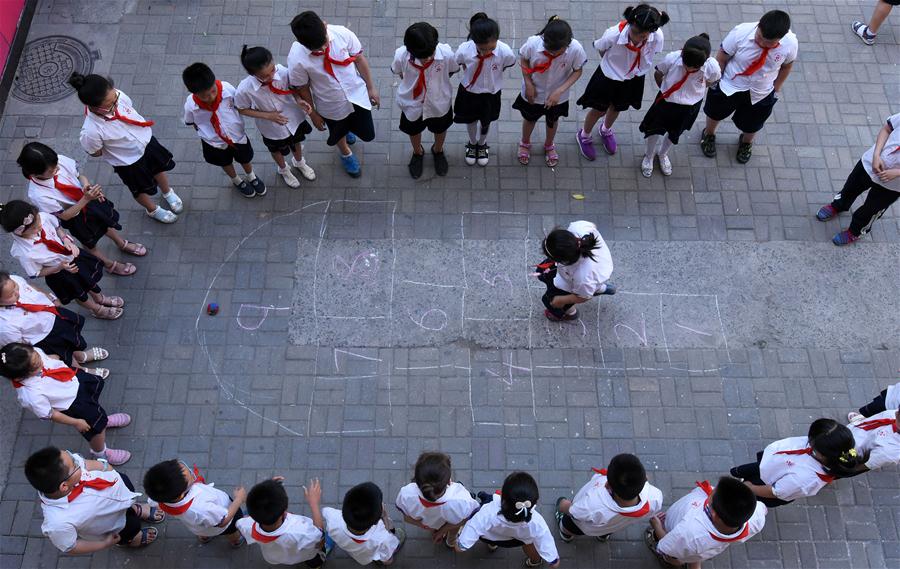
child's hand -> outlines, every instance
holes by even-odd
[[[243,485],[239,485],[234,489],[232,497],[234,501],[243,504],[246,500],[247,492]]]
[[[877,175],[880,181],[885,182],[889,182],[900,176],[900,169],[889,169],[880,171]]]
[[[289,119],[280,113],[276,111],[268,112],[268,120],[275,122],[280,125],[286,125],[289,121]]]
[[[295,97],[296,102],[298,105],[307,115],[312,114],[313,111],[311,106],[308,102],[301,98]]]
[[[526,100],[530,103],[534,103],[536,96],[536,89],[533,83],[526,82],[525,87],[525,96]]]
[[[557,90],[549,94],[544,105],[545,108],[550,108],[558,104],[562,94],[561,92]]]
[[[60,270],[64,270],[73,274],[78,273],[79,269],[74,263],[70,262],[66,262],[59,265]]]
[[[326,124],[322,116],[313,110],[309,115],[309,117],[316,129],[320,131],[326,131]]]
[[[103,197],[103,195],[98,186],[91,185],[84,191],[84,195],[88,201],[92,201],[97,200]]]
[[[107,536],[104,540],[105,546],[110,547],[119,543],[121,538],[119,533],[112,533],[107,535]]]
[[[312,506],[318,506],[320,502],[322,493],[320,482],[318,478],[315,478],[310,481],[309,486],[303,486],[305,499]]]
[[[85,420],[81,419],[76,419],[74,426],[80,433],[84,433],[90,430],[90,426]]]
[[[372,105],[373,105],[377,108],[380,108],[380,98],[379,93],[376,87],[372,86],[368,88],[369,99]]]
[[[882,160],[880,155],[873,155],[872,166],[873,170],[876,174],[880,174],[884,169],[884,164]]]

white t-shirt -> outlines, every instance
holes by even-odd
[[[67,496],[55,499],[51,499],[39,493],[43,515],[41,531],[61,552],[69,552],[76,544],[76,540],[103,541],[108,534],[119,532],[125,527],[127,511],[141,494],[129,490],[118,473],[114,471],[88,471],[83,467],[84,461],[82,457],[72,454],[81,465],[81,480],[101,479],[115,482],[114,486],[101,490],[85,487],[81,494],[70,502]]]
[[[900,408],[900,383],[897,383],[888,387],[885,399],[885,406],[887,410],[895,410]],[[900,115],[897,115],[899,119]]]
[[[34,205],[40,211],[55,214],[64,210],[78,202],[64,194],[55,187],[54,180],[45,180],[29,179],[27,191],[28,201]],[[58,155],[58,161],[59,171],[56,177],[60,183],[83,188],[78,176],[78,170],[77,163],[72,159],[63,155]]]
[[[222,100],[216,112],[223,134],[236,144],[246,143],[248,139],[246,135],[242,117],[235,107],[235,87],[226,81],[221,81],[222,95]],[[186,125],[195,126],[199,137],[205,142],[211,146],[222,149],[228,148],[228,144],[216,132],[211,122],[212,112],[207,110],[201,109],[194,99],[194,94],[189,94],[186,99],[184,106],[184,121]]]
[[[460,78],[460,84],[466,90],[474,94],[491,93],[496,93],[503,88],[503,74],[506,69],[516,64],[517,59],[516,55],[506,43],[499,41],[491,56],[485,59],[478,77],[472,85],[472,81],[479,64],[477,46],[474,41],[469,40],[462,43],[457,49],[454,60],[463,68]]]
[[[653,67],[652,60],[654,55],[662,51],[665,37],[661,28],[650,34],[648,38],[640,47],[640,52],[635,52],[628,49],[629,42],[630,24],[623,25],[617,24],[608,28],[601,37],[593,42],[593,46],[602,56],[600,66],[605,76],[616,81],[624,81],[632,78],[646,75]]]
[[[250,545],[259,544],[263,558],[270,564],[279,564],[292,565],[312,559],[318,555],[319,551],[318,545],[323,537],[323,532],[315,526],[309,517],[287,513],[285,520],[280,527],[271,532],[264,531],[253,519],[248,516],[242,518],[236,522],[236,527]]]
[[[885,143],[881,156],[885,169],[891,169],[900,168],[900,127],[900,113],[889,116],[886,120],[893,130]],[[874,144],[862,155],[861,160],[865,170],[873,182],[893,191],[900,192],[900,177],[894,179],[888,182],[882,182],[875,173],[872,165],[875,148]]]
[[[533,103],[543,105],[549,95],[557,89],[575,72],[583,68],[587,61],[587,57],[583,48],[578,40],[573,39],[565,51],[554,59],[548,69],[541,73],[532,73],[531,77],[534,84],[536,93]],[[549,59],[544,53],[544,45],[542,36],[530,36],[519,50],[520,60],[529,62],[529,67],[533,68],[537,65],[545,62]],[[560,98],[559,103],[563,103],[569,100],[569,89]],[[523,79],[521,90],[522,99],[526,98],[525,84]]]
[[[279,94],[272,90],[269,85],[264,85],[253,75],[248,75],[239,83],[234,96],[234,104],[238,109],[268,112],[277,112],[288,119],[288,123],[283,125],[271,120],[260,118],[254,118],[256,126],[263,137],[270,140],[282,140],[293,136],[302,122],[306,119],[306,112],[297,104],[293,94]],[[290,84],[288,70],[285,66],[278,64],[270,86],[282,91],[290,91]]]
[[[26,342],[32,344],[36,344],[45,338],[51,331],[55,322],[56,316],[49,312],[40,311],[32,312],[13,306],[0,307],[0,346],[15,342]],[[52,306],[53,302],[47,295],[31,286],[22,278],[12,274],[10,278],[19,288],[19,303]]]
[[[868,460],[865,464],[871,471],[887,465],[900,463],[900,433],[897,426],[896,419],[897,409],[893,408],[874,415],[858,423],[849,425],[855,439],[857,451],[861,456],[869,452]],[[875,428],[870,422],[881,420],[893,421],[893,423]]]
[[[27,378],[18,380],[19,385],[14,385],[17,398],[22,407],[31,411],[40,419],[49,420],[53,410],[62,411],[67,410],[75,400],[77,395],[79,384],[77,377],[65,381],[61,381],[48,377],[43,377],[42,372],[38,370],[38,373]],[[34,348],[41,358],[44,369],[53,370],[68,367],[63,361],[48,357],[40,348]]]
[[[683,105],[693,105],[703,100],[708,86],[721,79],[721,71],[717,61],[714,57],[709,57],[700,69],[690,74],[684,84],[665,99],[668,102]],[[660,92],[664,93],[679,82],[684,77],[686,70],[681,57],[681,50],[669,52],[655,68],[665,75],[660,88]]]
[[[71,255],[66,255],[50,251],[45,244],[35,242],[41,238],[39,234],[31,238],[25,238],[11,233],[13,240],[10,250],[10,254],[19,261],[25,273],[32,278],[36,278],[44,267],[54,267],[64,262],[70,262],[75,258]],[[57,231],[60,226],[57,218],[49,212],[39,212],[43,231],[47,239],[64,245],[58,236]]]
[[[322,513],[328,535],[332,538],[337,546],[349,555],[361,565],[366,565],[374,561],[386,561],[392,558],[400,544],[399,539],[385,527],[383,520],[381,520],[362,535],[351,533],[343,519],[341,510],[326,507],[322,509]]]
[[[798,43],[796,35],[790,31],[780,40],[778,47],[769,50],[764,66],[750,76],[740,75],[759,58],[763,50],[757,43],[755,39],[758,23],[750,22],[738,25],[728,33],[721,43],[721,49],[731,56],[722,73],[722,78],[719,86],[722,92],[729,96],[737,92],[750,91],[751,104],[755,104],[770,94],[774,89],[774,82],[782,66],[791,63],[798,57]]]
[[[800,451],[809,448],[808,438],[804,436],[788,438],[773,442],[765,448],[759,467],[761,480],[773,487],[773,492],[777,498],[787,501],[813,496],[834,479],[824,471],[824,466],[809,454],[787,454],[788,451]]]
[[[606,536],[635,523],[648,520],[662,509],[663,499],[662,492],[648,482],[644,486],[639,495],[640,500],[638,504],[628,507],[621,507],[615,501],[609,490],[605,487],[607,480],[606,469],[596,470],[592,477],[576,494],[571,503],[569,514],[574,522],[585,535],[594,536]]]
[[[131,165],[138,161],[143,155],[146,147],[152,136],[152,127],[132,125],[117,119],[101,117],[88,110],[80,133],[80,142],[84,150],[90,155],[102,149],[101,158],[113,167]],[[132,100],[124,93],[117,90],[118,96],[117,110],[119,115],[126,117],[130,119],[143,122],[148,121],[133,108]]]
[[[761,531],[764,527],[767,507],[759,501],[750,519],[740,531],[730,535],[724,534],[717,530],[704,509],[707,499],[705,491],[700,488],[696,488],[671,505],[666,513],[665,526],[667,535],[658,542],[657,548],[658,552],[685,563],[698,563],[712,558],[725,551],[730,544],[736,542],[743,543]]]
[[[419,521],[433,530],[439,529],[446,524],[456,525],[468,519],[478,508],[479,504],[462,484],[455,482],[451,482],[446,489],[444,495],[434,502],[426,500],[416,483],[412,482],[402,487],[396,499],[396,507],[404,514]]]
[[[191,485],[183,499],[175,503],[165,505],[174,508],[179,508],[189,504],[188,509],[179,515],[169,514],[184,523],[192,534],[202,537],[213,537],[219,535],[225,531],[226,527],[217,527],[227,515],[231,502],[229,495],[221,490],[214,488],[214,484],[196,482]],[[147,502],[153,507],[159,504],[151,499]]]
[[[408,120],[415,121],[421,118],[427,119],[445,116],[450,109],[452,101],[452,88],[449,75],[458,71],[460,67],[455,60],[453,50],[448,44],[439,43],[436,48],[433,61],[428,68],[424,70],[425,82],[425,90],[417,99],[413,96],[420,72],[412,63],[422,66],[422,61],[413,59],[404,45],[396,49],[390,70],[401,78],[397,88],[397,104]]]
[[[501,498],[499,494],[495,494],[491,502],[482,506],[480,510],[464,525],[458,536],[458,548],[463,551],[471,548],[481,538],[493,541],[503,541],[515,539],[527,544],[533,544],[543,560],[552,564],[558,560],[559,556],[552,533],[541,515],[536,509],[532,509],[532,516],[530,522],[509,522],[500,512]]]
[[[358,73],[355,63],[344,66],[332,65],[334,77],[327,72],[324,65],[324,55],[313,55],[310,50],[298,42],[294,42],[287,58],[291,86],[298,87],[309,85],[315,104],[315,110],[323,117],[333,120],[340,120],[353,113],[353,104],[369,111],[372,107],[365,82]],[[332,60],[340,61],[361,54],[364,49],[355,33],[343,26],[327,25],[328,42],[330,47],[330,56]]]
[[[557,274],[554,280],[554,285],[558,288],[583,298],[591,298],[610,277],[613,271],[613,263],[608,247],[594,224],[587,221],[574,221],[566,229],[579,238],[590,233],[597,237],[597,247],[593,250],[594,260],[587,257],[583,257],[572,265],[557,264]]]

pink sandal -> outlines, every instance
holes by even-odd
[[[120,428],[128,426],[131,422],[132,419],[131,416],[125,413],[115,413],[108,416],[107,428]]]
[[[524,165],[528,165],[530,160],[530,154],[531,144],[520,141],[518,145],[518,152],[517,157],[520,164]]]
[[[544,145],[545,161],[548,167],[552,168],[558,165],[559,161],[559,156],[555,148],[554,144],[549,145]]]
[[[124,464],[130,459],[132,455],[129,451],[121,449],[116,449],[106,448],[106,458],[110,465],[117,466]]]

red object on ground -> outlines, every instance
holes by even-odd
[[[26,0],[2,0],[0,3],[0,76],[4,72],[8,57],[15,35]]]

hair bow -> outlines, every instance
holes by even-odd
[[[27,228],[29,226],[33,223],[35,219],[33,214],[28,214],[23,220],[22,224],[12,232],[15,234],[21,236]]]
[[[515,507],[517,508],[517,515],[527,515],[530,508],[532,507],[532,503],[528,500],[524,501],[515,503]]]

